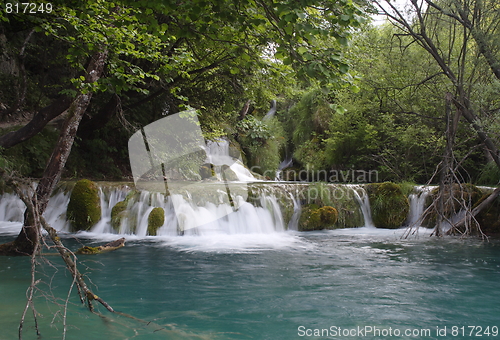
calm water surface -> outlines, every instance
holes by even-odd
[[[401,232],[362,228],[353,230],[306,233],[279,233],[267,235],[246,235],[129,239],[125,248],[105,254],[80,257],[87,267],[83,270],[91,277],[95,291],[117,310],[142,320],[111,314],[101,307],[102,316],[90,314],[78,302],[77,294],[73,291],[69,309],[67,339],[354,339],[361,338],[384,339],[471,339],[468,326],[482,327],[482,338],[500,339],[500,334],[493,336],[494,327],[500,327],[500,242],[452,239],[433,239],[424,235],[408,240],[400,239]],[[25,292],[30,280],[28,258],[0,257],[0,339],[16,339],[19,319],[25,303]],[[45,264],[39,265],[40,290],[36,303],[42,335],[41,339],[61,339],[62,325],[58,308],[40,294],[56,295],[62,304],[71,282],[58,257],[48,257],[56,267]],[[80,240],[89,245],[97,245],[117,236],[84,234]],[[25,327],[25,339],[37,339],[31,317]],[[73,250],[80,246],[73,238],[64,240]],[[371,328],[381,334],[357,332]],[[2,236],[0,241],[12,240],[12,236]],[[403,336],[409,329],[414,336]],[[52,281],[51,292],[46,284]],[[344,329],[352,333],[342,335]],[[484,334],[488,326],[490,335]]]

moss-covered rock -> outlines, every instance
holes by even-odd
[[[71,194],[67,210],[67,216],[71,224],[72,231],[88,230],[99,221],[101,214],[100,199],[97,185],[93,182],[84,178],[76,183]]]
[[[308,231],[328,229],[334,229],[334,226],[337,221],[338,217],[338,213],[336,209],[330,206],[319,207],[315,204],[310,204],[303,206],[301,214],[299,221],[299,231]]]
[[[128,209],[129,205],[139,200],[140,196],[140,191],[134,189],[128,193],[123,201],[117,202],[111,211],[111,224],[112,228],[116,231],[120,231],[121,225],[121,221],[126,218],[129,220],[128,232],[135,232],[136,226],[136,217],[129,213]]]
[[[164,223],[165,216],[164,211],[164,209],[160,207],[155,207],[150,213],[148,217],[148,235],[152,236],[156,236],[157,232],[157,231]]]
[[[127,214],[126,209],[128,204],[127,201],[121,201],[117,203],[116,203],[114,207],[112,208],[111,213],[111,225],[114,230],[119,231],[121,222],[121,219],[125,217]]]
[[[379,228],[386,228],[395,229],[401,227],[404,222],[407,218],[409,210],[409,203],[407,198],[403,193],[399,185],[389,182],[382,183],[370,184],[366,186],[369,197],[372,218],[375,226]]]

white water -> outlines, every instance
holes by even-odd
[[[228,165],[235,173],[239,181],[248,182],[255,182],[257,180],[245,166],[239,157],[232,157],[230,154],[230,146],[228,141],[224,139],[222,139],[215,141],[207,141],[205,151],[206,149],[207,158],[206,162],[215,165],[215,170],[218,181],[223,181],[221,165]],[[239,154],[237,150],[233,150],[235,154]]]
[[[365,227],[371,228],[375,228],[371,215],[371,211],[369,199],[368,195],[364,189],[360,186],[354,186],[352,190],[356,199],[359,204],[363,214],[364,222]],[[362,192],[361,196],[358,191]]]
[[[425,202],[430,193],[434,187],[430,186],[415,186],[414,193],[411,193],[408,197],[410,208],[408,216],[406,223],[409,226],[414,226],[418,227],[421,226],[421,218],[424,212]]]
[[[271,248],[295,242],[285,230],[296,231],[301,211],[297,190],[288,188],[286,193],[294,207],[293,215],[286,220],[274,188],[268,187],[260,193],[256,201],[251,204],[242,196],[233,197],[234,207],[227,203],[215,204],[211,201],[197,204],[188,196],[176,194],[166,198],[163,194],[144,191],[128,201],[127,215],[121,219],[119,230],[114,230],[111,225],[111,210],[116,203],[125,199],[131,188],[126,186],[100,187],[101,219],[89,232],[85,232],[88,236],[103,239],[113,239],[118,234],[130,238],[147,238],[147,219],[153,207],[162,207],[165,211],[165,218],[163,226],[157,230],[157,239],[162,242],[183,245],[190,244],[195,248],[203,246],[227,248],[238,244],[242,247],[253,244],[258,247]],[[17,234],[22,225],[24,206],[20,199],[14,195],[6,193],[0,198],[0,225],[0,233]],[[62,191],[55,194],[50,201],[45,216],[47,220],[56,230],[69,232],[70,226],[66,219],[66,210],[69,200],[69,194]],[[364,217],[364,228],[344,231],[350,233],[375,231],[371,217],[368,196],[362,186],[351,186],[355,198],[359,205]],[[416,196],[410,199],[411,208],[408,221],[416,221],[422,212],[428,190],[420,188]],[[227,202],[227,193],[220,190],[221,202]],[[180,233],[185,237],[177,237]]]

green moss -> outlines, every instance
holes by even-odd
[[[376,227],[395,229],[401,227],[407,217],[409,210],[409,203],[407,198],[403,193],[399,185],[389,182],[384,183],[370,184],[366,186],[369,197],[373,222]]]
[[[112,226],[114,230],[119,231],[121,222],[121,220],[125,215],[126,217],[126,209],[128,204],[127,201],[120,201],[112,208],[111,215],[111,226]]]
[[[337,221],[338,217],[338,213],[336,209],[330,206],[317,207],[319,206],[313,203],[303,206],[301,215],[299,221],[299,231],[308,231],[328,229],[335,229],[334,225]]]
[[[159,207],[155,207],[150,213],[148,217],[148,235],[152,236],[156,236],[157,232],[157,231],[164,223],[165,216],[164,215],[164,209]]]
[[[134,202],[138,200],[140,196],[140,192],[134,189],[129,192],[126,196],[124,200],[117,203],[115,205],[112,209],[111,214],[111,225],[115,231],[120,231],[121,223],[122,219],[127,218],[129,219],[129,222],[135,223],[136,219],[135,216],[130,216],[129,212],[127,209],[130,201]],[[134,232],[136,228],[136,224],[130,225],[130,232]]]
[[[97,254],[101,252],[100,248],[98,247],[93,247],[85,246],[77,250],[76,254],[82,254],[86,255]]]
[[[88,230],[99,221],[101,214],[100,200],[97,185],[93,182],[84,178],[76,183],[71,194],[67,210],[67,216],[73,231]]]
[[[402,182],[397,184],[400,186],[400,187],[403,194],[407,197],[412,193],[413,193],[416,185],[414,182],[406,181]]]
[[[354,190],[357,190],[354,188],[343,186],[335,186],[332,190],[332,195],[335,199],[335,203],[330,205],[337,207],[338,215],[338,219],[336,225],[337,228],[353,228],[362,227],[364,224],[364,220],[363,213],[360,206],[355,197]]]
[[[318,211],[320,215],[321,224],[323,224],[327,229],[331,229],[337,221],[338,219],[338,211],[334,208],[330,206],[325,206],[320,208],[319,207]]]
[[[325,206],[330,206],[335,207],[338,213],[338,217],[334,228],[344,228],[361,227],[364,223],[363,214],[354,196],[353,188],[342,185],[338,185],[326,183],[318,182],[313,184],[308,185],[306,193],[305,191],[307,203],[314,203],[320,207]]]

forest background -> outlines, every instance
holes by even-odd
[[[206,138],[213,140],[224,137],[240,150],[248,166],[262,174],[275,173],[281,161],[293,157],[293,165],[285,179],[294,180],[300,171],[378,171],[377,181],[438,183],[435,172],[442,160],[446,142],[446,93],[456,92],[456,83],[448,77],[436,60],[403,27],[387,22],[375,25],[366,20],[363,14],[378,11],[377,4],[348,1],[324,11],[286,3],[273,8],[265,1],[255,2],[264,12],[254,12],[250,2],[200,1],[171,3],[121,2],[90,1],[83,4],[54,0],[51,10],[32,14],[3,12],[0,30],[0,107],[2,167],[14,169],[24,177],[41,177],[56,142],[70,102],[81,91],[93,92],[92,100],[86,110],[63,174],[68,179],[85,177],[97,180],[128,180],[130,176],[127,140],[137,129],[165,116],[191,107],[196,109]],[[500,83],[471,34],[461,23],[438,9],[425,7],[425,29],[449,65],[456,68],[479,123],[497,146],[500,136]],[[457,127],[454,145],[457,170],[465,182],[489,185],[499,184],[500,171],[468,122],[463,119]],[[434,2],[445,8],[470,8],[473,15],[480,9],[481,28],[493,57],[499,60],[499,6],[492,1],[447,0]],[[110,52],[102,77],[93,84],[86,83],[83,73],[92,55],[104,38]],[[326,12],[335,17],[335,30],[320,30]],[[274,119],[263,119],[274,99],[278,105]],[[414,16],[407,21],[414,27],[424,26]]]

